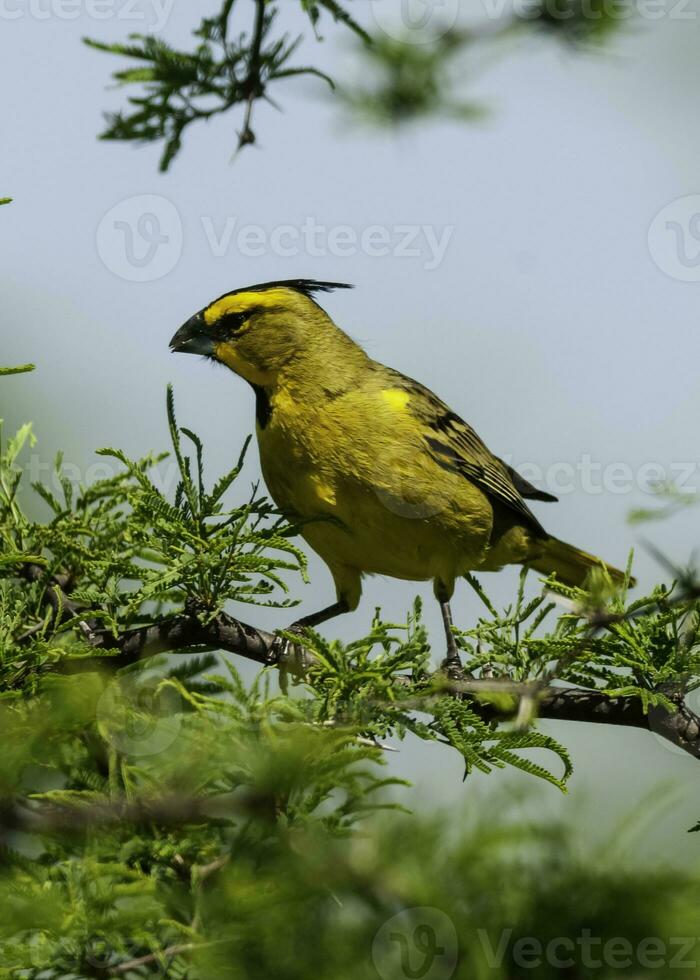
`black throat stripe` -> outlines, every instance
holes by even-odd
[[[256,404],[256,419],[257,423],[261,429],[265,428],[269,421],[272,413],[272,408],[269,396],[266,391],[262,386],[252,385],[255,392]]]

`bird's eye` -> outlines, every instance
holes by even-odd
[[[215,328],[217,335],[223,338],[231,337],[239,331],[247,319],[248,314],[241,312],[230,312],[222,315],[216,323]]]

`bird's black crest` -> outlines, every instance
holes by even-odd
[[[218,298],[215,302],[227,296],[248,292],[265,291],[272,288],[283,287],[293,290],[313,300],[313,294],[317,292],[330,292],[336,289],[345,289],[354,288],[353,284],[305,279],[293,279],[289,280],[272,281],[243,287],[230,291]]]

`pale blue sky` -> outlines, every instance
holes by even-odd
[[[698,282],[681,282],[662,272],[651,256],[646,235],[654,216],[671,201],[699,192],[697,107],[699,7],[691,4],[688,18],[635,23],[607,54],[575,55],[550,42],[531,40],[483,69],[469,90],[493,109],[480,125],[430,123],[397,136],[370,134],[342,119],[319,84],[298,81],[277,92],[283,114],[263,106],[256,119],[260,144],[230,162],[240,116],[193,128],[168,175],[157,174],[158,149],[97,142],[101,110],[122,104],[122,94],[104,89],[119,60],[83,48],[82,34],[115,40],[149,23],[33,16],[26,12],[2,25],[6,97],[0,110],[5,148],[0,191],[16,199],[1,215],[3,239],[2,363],[36,361],[37,374],[3,384],[1,412],[13,423],[34,418],[44,461],[61,445],[68,461],[83,469],[95,463],[92,448],[111,443],[134,454],[165,446],[164,387],[173,380],[181,420],[200,433],[208,446],[212,475],[230,463],[253,424],[253,399],[244,382],[191,358],[170,356],[166,342],[181,322],[215,295],[248,283],[296,276],[354,282],[358,288],[323,298],[327,309],[372,355],[427,383],[474,425],[493,450],[566,486],[559,505],[536,505],[549,530],[621,564],[635,543],[642,586],[660,577],[654,562],[638,545],[642,534],[683,562],[697,542],[694,512],[641,531],[625,522],[630,509],[647,501],[645,493],[619,487],[646,463],[699,484]],[[603,789],[607,824],[664,779],[686,784],[682,800],[649,846],[695,855],[696,841],[682,833],[700,814],[698,764],[641,733],[550,725],[573,748],[577,769],[572,796],[560,800],[549,787],[534,787],[534,807],[559,808],[570,818]],[[182,254],[170,273],[152,281],[130,282],[106,267],[96,245],[99,225],[110,208],[146,194],[171,201],[182,229]],[[267,239],[281,226],[350,227],[357,236],[378,225],[393,247],[415,225],[419,255],[369,255],[347,246],[348,231],[317,232],[322,246],[283,257],[266,245],[259,256],[241,254],[240,227],[259,225]],[[402,617],[417,590],[426,597],[426,619],[440,649],[443,639],[428,588],[378,578],[368,581],[360,611],[327,631],[347,638],[366,628],[375,604],[390,618]],[[395,770],[419,777],[423,799],[469,800],[457,760],[434,748],[410,746],[391,762]],[[301,53],[340,73],[352,71],[352,59],[329,23],[326,46]],[[320,562],[312,561],[313,583],[302,592],[306,612],[331,598],[331,581]],[[174,6],[163,35],[181,43],[197,14],[182,1]],[[484,580],[491,593],[503,603],[513,594],[515,571]],[[465,586],[454,599],[456,621],[467,625],[478,611]],[[121,235],[100,248],[119,272]],[[567,475],[589,460],[593,486]],[[227,248],[211,248],[228,221],[233,232]],[[260,613],[260,625],[284,625],[286,614]],[[444,258],[436,263],[430,242],[446,234]],[[285,4],[284,18],[302,29],[305,21]],[[371,24],[371,4],[356,5],[359,19]],[[250,453],[247,479],[258,474],[256,452]],[[686,242],[691,270],[697,242]]]

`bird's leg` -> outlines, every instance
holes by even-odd
[[[343,599],[339,600],[316,612],[300,618],[292,623],[285,631],[301,635],[306,628],[313,628],[337,616],[350,611],[348,603]],[[300,658],[301,646],[284,637],[277,637],[270,650],[269,662],[281,664],[282,669],[280,675],[282,687],[286,688],[287,682],[288,660],[293,652]]]
[[[345,599],[339,599],[334,603],[316,612],[300,618],[288,627],[288,631],[299,632],[308,627],[312,628],[349,611],[349,606]]]
[[[462,665],[456,640],[453,631],[453,621],[450,604],[447,592],[442,588],[436,588],[436,596],[440,605],[445,633],[447,647],[446,656],[441,667],[450,679],[458,681],[464,680],[466,676]]]
[[[447,645],[447,653],[444,661],[444,665],[449,671],[456,669],[462,673],[462,666],[457,645],[453,631],[453,620],[449,600],[441,600],[440,605],[444,626]]]

